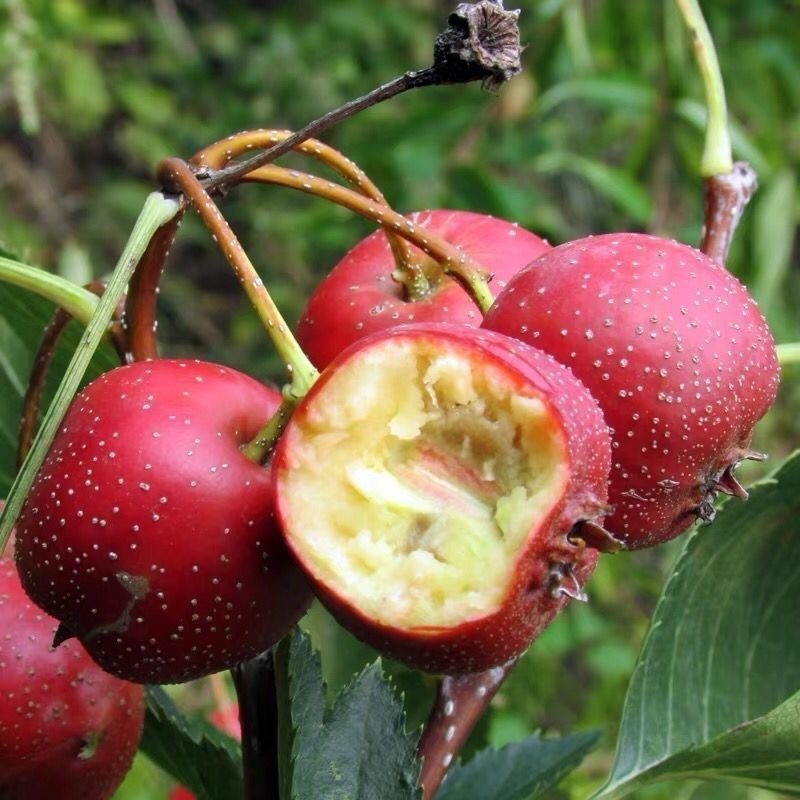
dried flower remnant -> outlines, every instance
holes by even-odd
[[[461,3],[451,14],[448,20],[450,26],[437,37],[434,47],[434,68],[447,78],[443,81],[454,83],[482,79],[484,87],[490,90],[509,80],[521,72],[520,54],[521,50],[518,22],[519,10],[505,10],[502,3],[488,0],[473,4]]]

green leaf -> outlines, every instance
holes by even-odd
[[[282,645],[277,659],[278,679],[289,705],[291,724],[291,765],[284,764],[283,786],[291,785],[291,800],[412,800],[420,795],[416,785],[418,767],[415,756],[416,737],[404,732],[404,709],[383,677],[379,660],[368,666],[337,696],[331,709],[326,711],[319,655],[312,650],[308,636],[296,630]],[[287,765],[292,777],[285,776]]]
[[[797,598],[800,591],[800,450],[769,477],[753,486],[748,503],[726,502],[711,527],[700,527],[690,535],[660,599],[627,694],[615,761],[610,777],[595,797],[618,797],[654,781],[677,778],[725,779],[800,794],[800,635]]]
[[[203,720],[189,720],[181,715],[170,698],[161,687],[149,686],[146,693],[147,705],[145,723],[140,748],[149,758],[192,791],[199,800],[232,800],[243,797],[242,772],[240,748],[237,742]]]
[[[585,755],[594,747],[599,737],[599,732],[591,731],[574,735],[551,739],[533,735],[520,742],[510,744],[498,750],[487,749],[480,752],[466,764],[460,764],[451,769],[435,798],[441,800],[532,800],[559,783],[562,778],[580,764]]]

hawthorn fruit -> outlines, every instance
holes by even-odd
[[[276,514],[289,544],[318,595],[343,625],[381,652],[420,669],[451,674],[488,669],[519,655],[572,596],[579,596],[598,554],[582,537],[582,524],[604,514],[611,445],[598,404],[570,372],[544,353],[499,334],[460,325],[433,323],[402,326],[367,337],[344,351],[323,374],[295,411],[275,452]]]
[[[154,683],[184,682],[226,668],[262,652],[282,637],[306,609],[311,596],[273,521],[270,494],[270,470],[245,458],[239,447],[254,437],[281,403],[279,394],[245,375],[220,365],[188,360],[159,360],[123,366],[98,377],[75,398],[27,499],[17,527],[17,561],[24,587],[35,602],[63,623],[62,635],[76,635],[103,669],[131,681]]]
[[[614,510],[606,520],[606,527],[630,549],[655,545],[682,533],[696,518],[713,519],[713,502],[719,491],[747,496],[732,474],[741,459],[757,456],[749,448],[753,427],[775,401],[780,374],[772,335],[753,298],[731,272],[688,245],[644,234],[620,233],[585,238],[553,248],[515,276],[486,315],[483,326],[539,347],[569,367],[588,388],[602,407],[614,441],[609,500]]]
[[[101,670],[77,641],[67,642],[55,650],[50,646],[59,623],[33,605],[23,590],[13,560],[2,557],[0,565],[0,678],[0,796],[5,800],[32,800],[51,797],[61,800],[104,800],[112,795],[129,769],[137,748],[143,724],[144,700],[142,687],[119,679]]]

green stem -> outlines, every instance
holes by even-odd
[[[292,413],[299,402],[299,398],[289,392],[284,391],[284,398],[282,403],[267,423],[249,443],[242,448],[242,452],[247,458],[256,463],[263,464],[286,426]]]
[[[718,174],[730,172],[733,166],[732,151],[728,128],[727,109],[724,86],[716,52],[711,35],[701,9],[697,0],[675,0],[691,36],[696,59],[704,86],[708,115],[705,144],[701,162],[701,173],[703,177],[708,178]]]
[[[88,324],[99,303],[99,298],[90,291],[63,278],[38,268],[0,256],[0,280],[28,290],[45,298],[60,307],[84,325]]]
[[[126,246],[85,330],[32,446],[10,490],[5,507],[0,514],[0,553],[2,551],[27,495],[57,432],[66,411],[79,386],[89,362],[107,330],[115,310],[137,264],[156,230],[178,212],[180,204],[157,191],[148,196]]]
[[[776,347],[779,364],[783,366],[800,364],[800,343],[796,342],[792,343],[781,344]]]

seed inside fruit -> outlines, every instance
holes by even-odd
[[[497,609],[509,591],[517,554],[530,533],[562,497],[567,477],[564,437],[546,402],[512,371],[467,348],[422,337],[383,341],[341,364],[294,422],[287,443],[287,467],[281,489],[284,512],[291,520],[291,542],[317,579],[333,587],[371,619],[400,628],[451,626]]]

